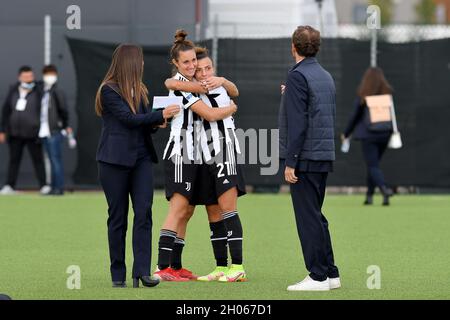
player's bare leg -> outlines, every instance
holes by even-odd
[[[179,222],[178,227],[177,237],[175,240],[171,258],[171,269],[175,271],[182,278],[186,278],[190,280],[196,280],[198,276],[194,274],[189,269],[183,268],[182,261],[182,255],[183,249],[185,245],[186,233],[188,223],[194,212],[195,206],[188,205],[186,215],[182,216]]]

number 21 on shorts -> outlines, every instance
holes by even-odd
[[[225,176],[225,173],[224,175],[223,171],[226,164],[227,171],[227,175],[230,175],[231,169],[230,167],[230,163],[227,161],[223,163],[218,163],[217,166],[219,169],[217,176],[219,178],[221,178]]]

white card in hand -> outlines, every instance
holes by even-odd
[[[156,110],[166,109],[165,108],[170,105],[179,105],[180,107],[183,105],[182,100],[183,102],[183,97],[171,96],[155,96],[153,99],[153,104],[152,108]]]
[[[345,138],[342,142],[341,148],[341,152],[346,153],[348,153],[350,149],[350,140],[349,138]]]
[[[24,111],[26,108],[27,100],[23,98],[19,98],[17,101],[16,106],[16,110],[19,111]]]

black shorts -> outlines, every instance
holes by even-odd
[[[245,181],[241,164],[237,164],[237,157],[234,150],[224,147],[221,152],[210,161],[201,165],[199,169],[197,182],[195,189],[194,196],[191,201],[191,205],[212,205],[218,203],[217,199],[224,193],[235,186],[238,192],[238,196],[246,195],[245,186]]]
[[[193,199],[199,176],[199,171],[202,165],[197,164],[192,161],[188,162],[183,161],[182,157],[175,155],[168,159],[164,159],[165,179],[165,187],[166,199],[170,200],[174,193],[178,193],[184,196],[191,202]]]

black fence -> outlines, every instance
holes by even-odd
[[[450,39],[404,44],[379,43],[379,63],[395,90],[394,96],[398,121],[404,144],[402,149],[388,152],[382,165],[389,183],[393,185],[450,188]],[[293,65],[289,39],[221,39],[218,43],[218,73],[235,82],[240,89],[240,96],[236,101],[239,107],[236,122],[238,127],[244,129],[276,129],[280,95],[280,84],[284,82],[288,70]],[[94,99],[96,91],[109,65],[115,45],[72,39],[68,39],[74,60],[77,77],[77,109],[79,128],[77,134],[79,146],[78,151],[78,163],[74,176],[75,183],[86,185],[97,184],[97,172],[95,154],[102,121],[94,114]],[[336,138],[345,127],[356,97],[356,89],[363,74],[369,63],[370,42],[345,39],[324,39],[321,51],[318,57],[320,62],[335,78],[337,90],[337,121]],[[145,82],[149,88],[150,96],[168,94],[162,83],[172,74],[168,54],[169,46],[157,47],[144,47],[145,61]],[[330,177],[330,185],[365,185],[365,171],[358,142],[353,143],[350,154],[341,154],[338,150],[335,171]],[[245,165],[246,184],[258,186],[270,186],[280,184],[280,176],[265,176],[260,174],[261,165]],[[168,130],[160,130],[155,137],[157,151],[161,155],[168,136]],[[161,187],[164,181],[162,165],[155,166],[155,185]],[[212,42],[204,42],[209,48]]]

